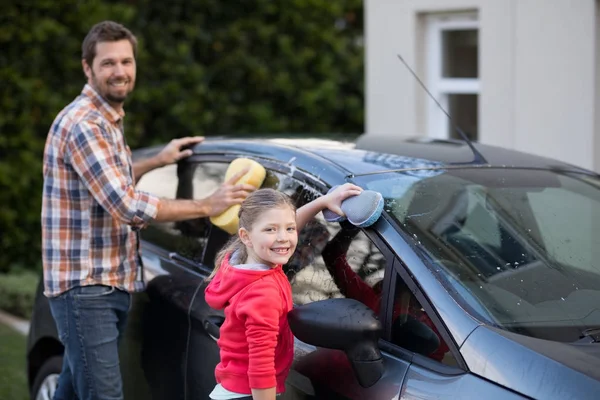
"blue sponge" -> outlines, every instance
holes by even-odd
[[[345,213],[345,217],[339,215],[328,209],[323,210],[323,215],[326,220],[330,222],[340,222],[347,218],[349,222],[358,227],[366,227],[370,226],[376,222],[382,213],[384,204],[383,196],[377,192],[369,190],[364,190],[361,194],[345,199],[341,205],[341,210]],[[329,192],[335,189],[338,186],[333,186]]]

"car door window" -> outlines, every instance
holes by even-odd
[[[396,278],[395,289],[393,293],[393,300],[391,327],[391,342],[396,345],[401,347],[406,350],[425,356],[431,359],[450,366],[458,366],[457,362],[440,332],[413,292],[399,274]]]
[[[200,199],[205,198],[211,195],[223,184],[229,163],[213,162],[192,163],[189,173],[190,183],[187,190],[182,194],[182,198],[193,199]],[[227,237],[226,233],[217,228],[214,228],[210,221],[209,217],[205,217],[181,221],[178,225],[187,241],[191,244],[188,253],[181,254],[186,257],[199,263],[204,263],[210,234],[213,229],[218,230],[221,236]]]

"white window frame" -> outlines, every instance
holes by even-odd
[[[427,85],[433,96],[448,113],[449,94],[480,94],[480,77],[474,78],[443,78],[442,41],[442,35],[443,31],[474,29],[480,30],[480,24],[476,13],[453,13],[451,14],[431,14],[426,17],[426,33],[425,37],[426,43],[426,59]],[[449,139],[452,128],[447,117],[439,108],[432,99],[427,98],[426,114],[427,132],[429,137],[441,139]]]

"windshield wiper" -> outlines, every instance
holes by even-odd
[[[576,343],[596,343],[600,342],[600,328],[592,328],[582,331],[581,334],[580,339],[575,342]]]

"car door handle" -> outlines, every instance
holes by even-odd
[[[220,316],[210,316],[203,320],[203,326],[208,335],[215,340],[215,341],[219,339],[220,335],[220,327],[224,322],[224,317]]]

